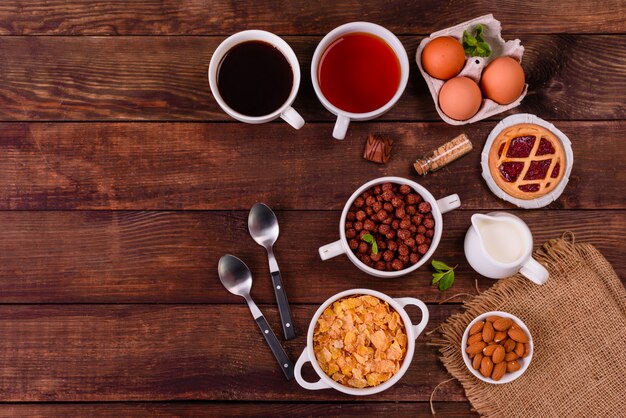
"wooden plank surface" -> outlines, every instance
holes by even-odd
[[[626,201],[623,194],[626,127],[626,10],[624,0],[519,3],[508,0],[343,2],[188,0],[91,1],[87,0],[9,0],[0,2],[0,280],[0,416],[431,416],[427,400],[436,384],[449,378],[427,336],[418,337],[414,361],[404,378],[390,390],[361,400],[331,390],[311,392],[285,381],[242,300],[225,292],[216,275],[217,259],[227,251],[243,257],[255,275],[253,294],[276,332],[280,328],[264,252],[249,238],[246,228],[247,209],[258,200],[276,208],[282,232],[275,249],[292,306],[298,338],[283,344],[294,362],[304,347],[306,328],[319,303],[339,291],[356,287],[374,288],[396,297],[411,295],[430,303],[429,331],[462,308],[458,303],[475,293],[475,278],[482,291],[494,282],[478,276],[465,261],[461,245],[472,213],[503,209],[521,216],[532,228],[536,245],[571,230],[579,241],[594,243],[626,281]],[[459,265],[455,286],[444,294],[431,287],[428,267],[402,279],[383,281],[364,275],[343,256],[321,263],[316,248],[337,238],[337,224],[344,201],[362,182],[383,175],[399,175],[419,181],[437,197],[459,192],[464,208],[445,215],[444,238],[434,257]],[[417,44],[431,32],[492,11],[502,21],[505,40],[519,38],[526,49],[523,63],[530,89],[520,108],[471,126],[453,127],[440,122],[425,83],[413,64]],[[344,142],[331,140],[332,118],[315,97],[310,80],[310,59],[320,38],[335,26],[354,20],[376,21],[398,34],[408,53],[412,69],[407,90],[397,106],[377,121],[352,125]],[[283,35],[298,55],[303,78],[295,106],[309,123],[298,133],[282,122],[253,127],[233,122],[218,108],[209,90],[206,73],[212,51],[229,34],[254,27]],[[548,208],[532,211],[519,210],[491,195],[480,175],[480,151],[489,132],[503,116],[524,111],[554,122],[572,141],[576,161],[566,193]],[[463,131],[469,134],[477,150],[440,172],[418,179],[410,161]],[[435,396],[437,415],[455,417],[474,416],[458,381],[441,386]],[[396,140],[390,164],[380,167],[360,159],[366,135],[377,132]]]
[[[403,402],[331,403],[295,403],[285,402],[275,403],[271,402],[249,403],[214,402],[135,402],[131,403],[94,403],[0,404],[0,417],[48,418],[53,417],[64,418],[70,416],[95,416],[108,418],[131,417],[185,417],[189,416],[216,417],[262,417],[266,418],[340,416],[357,418],[391,416],[431,417],[430,405],[426,402]],[[476,416],[468,402],[434,402],[437,417],[463,418]]]
[[[249,236],[247,230],[247,212],[111,212],[107,211],[75,212],[35,212],[0,212],[0,228],[3,238],[0,242],[0,303],[242,303],[241,299],[231,295],[221,286],[216,273],[217,262],[223,254],[231,252],[241,257],[250,266],[255,278],[252,294],[258,302],[275,304],[265,253]],[[463,253],[463,241],[473,211],[454,211],[444,216],[444,237],[433,257],[458,266],[454,288],[442,293],[430,286],[430,268],[425,266],[409,276],[392,280],[383,280],[366,275],[351,264],[344,255],[322,263],[316,248],[338,238],[339,211],[277,212],[282,232],[275,249],[290,302],[319,304],[337,292],[350,288],[365,287],[398,294],[406,293],[429,302],[438,302],[457,293],[475,294],[475,279],[479,279],[479,288],[484,290],[493,284],[492,280],[481,277],[471,269]],[[620,277],[626,278],[626,261],[623,256],[626,251],[626,222],[623,211],[525,211],[513,211],[530,225],[537,245],[571,230],[579,242],[591,242],[607,257]],[[461,295],[453,301],[464,301],[468,295]]]
[[[296,133],[285,122],[257,126],[251,131],[245,124],[97,123],[4,124],[1,132],[3,157],[0,161],[0,209],[157,209],[248,210],[255,201],[264,201],[275,209],[340,210],[353,191],[368,180],[385,175],[396,175],[416,180],[429,189],[437,199],[458,192],[466,209],[500,209],[514,207],[491,194],[480,174],[480,155],[484,142],[496,123],[482,122],[467,126],[455,127],[440,123],[354,123],[344,141],[340,142],[331,138],[332,124],[309,124]],[[575,161],[571,179],[563,195],[549,207],[573,209],[626,209],[622,190],[626,180],[622,162],[626,160],[626,123],[622,121],[606,122],[556,122],[557,126],[572,139]],[[458,161],[434,174],[419,179],[412,166],[412,161],[462,132],[467,132],[476,149]],[[386,165],[377,165],[362,159],[365,137],[376,131],[395,140],[391,161]]]
[[[614,33],[626,31],[623,0],[595,2],[579,0],[562,3],[545,0],[522,3],[509,0],[454,0],[446,2],[435,2],[423,0],[388,0],[382,6],[374,2],[352,0],[339,2],[298,0],[269,3],[250,0],[232,2],[224,0],[164,0],[156,2],[148,0],[119,1],[111,2],[83,0],[4,0],[0,6],[0,35],[32,34],[37,35],[132,35],[197,34],[233,33],[240,30],[261,28],[284,34],[322,34],[341,24],[351,21],[365,20],[383,24],[396,33],[430,33],[481,15],[492,13],[501,21],[505,30],[523,33],[575,32],[580,33]]]
[[[244,303],[220,305],[0,305],[0,333],[3,337],[0,352],[0,402],[209,400],[250,401],[355,401],[353,397],[332,390],[310,391],[301,388],[296,382],[285,379]],[[403,378],[390,390],[368,397],[362,401],[428,401],[434,386],[450,377],[438,360],[438,349],[427,345],[427,338],[423,336],[416,340],[416,352],[411,366]],[[299,334],[298,338],[282,343],[294,364],[304,347],[306,339],[304,332],[318,305],[292,305],[294,321]],[[437,391],[435,401],[461,401],[465,399],[459,382],[449,382]],[[433,329],[452,313],[459,311],[459,306],[429,305],[430,320],[427,330]],[[261,305],[261,309],[276,332],[280,321],[275,306]],[[314,379],[314,370],[308,365],[302,370],[306,378]],[[393,292],[390,296],[399,297],[407,294]],[[420,321],[417,314],[412,320]]]
[[[0,45],[0,75],[3,83],[0,92],[0,120],[56,120],[154,120],[223,121],[228,119],[211,96],[207,78],[207,69],[211,54],[223,37],[25,37],[4,37]],[[530,92],[516,111],[538,114],[547,119],[582,120],[609,120],[626,118],[626,35],[519,35],[526,50],[522,64],[525,70]],[[401,36],[411,62],[409,82],[403,98],[381,119],[413,121],[439,120],[426,85],[413,62],[420,36]],[[291,44],[298,56],[302,72],[300,91],[295,106],[307,121],[328,121],[334,119],[315,98],[310,79],[310,61],[320,36],[287,36],[286,40]],[[502,119],[500,114],[492,120]]]

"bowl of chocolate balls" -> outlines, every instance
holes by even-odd
[[[427,262],[434,252],[440,241],[443,229],[442,214],[460,207],[460,198],[456,193],[437,200],[428,190],[414,181],[399,177],[382,177],[370,181],[358,188],[347,201],[343,209],[339,225],[339,240],[318,248],[321,259],[326,260],[345,253],[352,263],[364,272],[377,277],[399,277],[414,271]]]

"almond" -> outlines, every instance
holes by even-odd
[[[507,364],[506,365],[506,371],[510,373],[515,372],[521,369],[521,367],[520,363],[516,360],[505,363]]]
[[[492,356],[496,348],[500,346],[496,344],[494,344],[493,343],[483,348],[482,353],[485,356]]]
[[[476,322],[470,329],[469,334],[470,336],[475,334],[481,331],[483,328],[485,322],[483,321],[478,321],[480,322]]]
[[[514,352],[520,357],[522,357],[524,353],[524,344],[518,342],[515,347],[515,348]]]
[[[484,377],[488,378],[490,377],[493,370],[493,365],[494,367],[492,360],[488,357],[484,357],[481,361],[480,372]]]
[[[500,319],[501,319],[501,317],[497,315],[490,315],[492,316],[488,316],[486,319],[487,322],[491,322],[492,323]]]
[[[495,334],[492,323],[488,322],[486,322],[482,330],[482,334],[483,340],[484,342],[488,343],[492,341],[495,335]]]
[[[494,351],[493,350],[492,359],[493,363],[496,364],[503,362],[506,354],[503,346],[500,345],[496,345],[496,347]]]
[[[524,352],[522,357],[527,358],[530,353],[530,344],[529,342],[524,344]]]
[[[505,352],[509,353],[513,351],[516,345],[516,343],[515,341],[511,339],[508,339],[504,341],[503,345],[505,349]]]
[[[467,341],[467,345],[471,345],[477,342],[482,341],[482,335],[480,332],[470,336]]]
[[[502,362],[495,365],[492,372],[491,377],[493,380],[498,381],[503,377],[507,369],[507,364],[503,362]]]
[[[478,353],[481,353],[484,347],[485,348],[486,347],[486,343],[482,341],[474,343],[466,348],[466,353],[470,355],[474,355]]]
[[[482,353],[479,353],[475,355],[473,359],[472,366],[475,370],[479,370],[480,368],[481,362],[484,356],[483,357]]]
[[[509,329],[513,323],[513,321],[509,318],[501,318],[499,319],[493,323],[493,327],[498,331],[505,331]]]
[[[511,328],[513,327],[509,328],[507,334],[508,332],[509,337],[516,341],[520,343],[526,343],[529,341],[527,336],[525,332],[522,330],[518,328]],[[484,334],[484,329],[483,332]]]
[[[507,333],[503,331],[498,331],[500,332],[496,332],[494,338],[494,342],[499,343],[503,341],[507,338]]]
[[[515,360],[519,357],[516,353],[512,351],[513,352],[506,353],[504,361],[509,362]]]

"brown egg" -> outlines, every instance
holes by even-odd
[[[421,60],[424,70],[431,76],[438,79],[447,80],[457,75],[463,68],[465,61],[465,52],[460,42],[455,38],[448,36],[442,36],[434,39],[427,44],[423,50]]]
[[[442,87],[439,93],[439,106],[444,113],[451,118],[457,120],[467,120],[476,114],[482,103],[482,96],[479,88],[476,82],[469,78],[465,77],[456,77],[447,81]]]
[[[525,82],[525,76],[522,68],[518,61],[510,57],[499,57],[492,61],[484,70],[482,74],[481,87],[484,95],[488,98],[502,105],[510,104],[516,100],[521,94],[524,88]]]

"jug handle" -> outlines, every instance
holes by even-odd
[[[520,270],[520,273],[530,280],[539,285],[543,285],[547,280],[549,276],[549,273],[546,268],[533,258],[531,257],[523,264]]]
[[[456,193],[451,195],[447,196],[436,201],[437,205],[439,209],[442,214],[451,211],[460,207],[461,205],[460,197]]]

